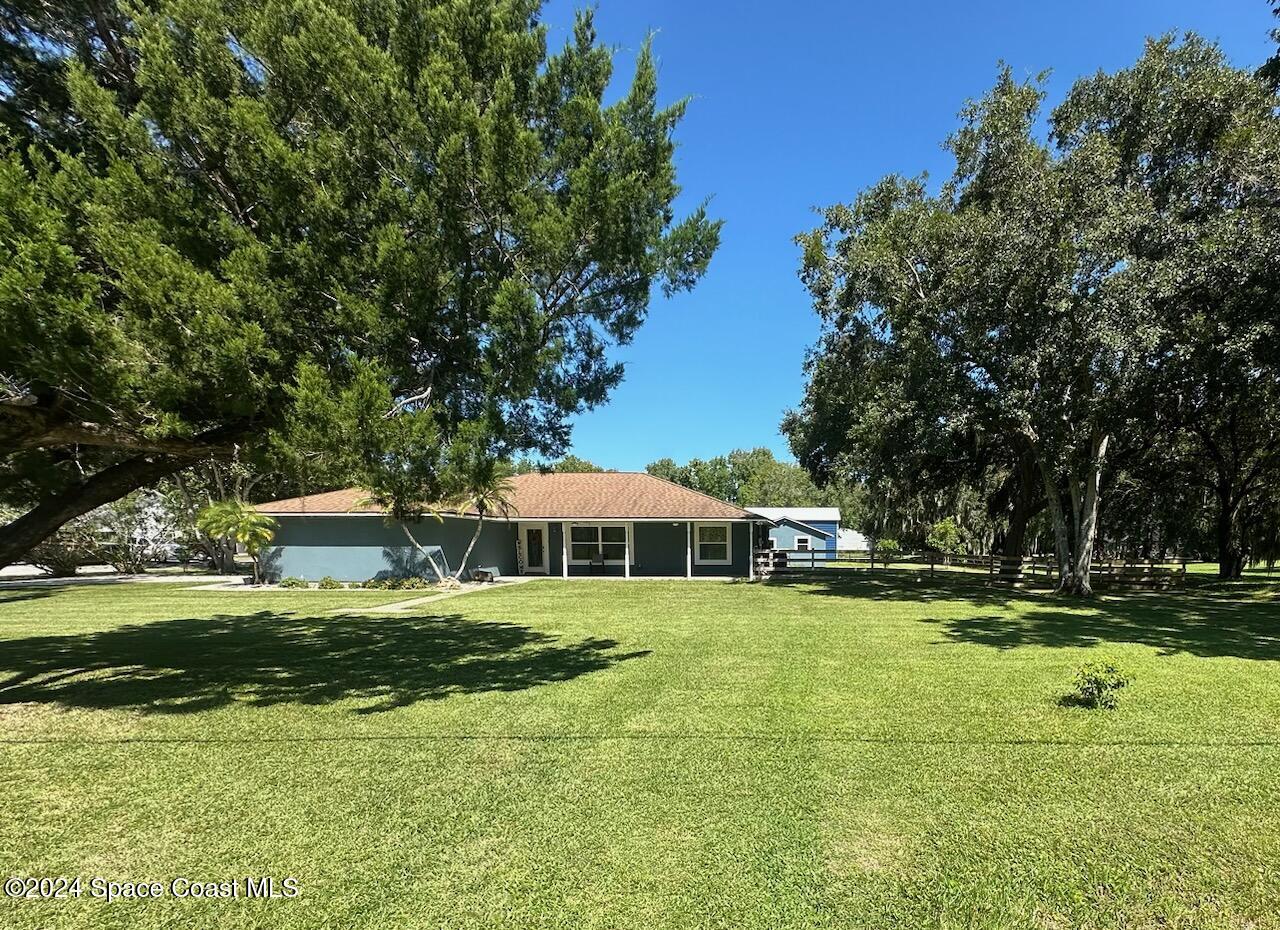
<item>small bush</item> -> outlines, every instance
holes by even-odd
[[[282,588],[296,589],[309,587],[308,582],[302,578],[290,576],[281,579],[278,584]]]
[[[1087,707],[1095,708],[1114,709],[1118,703],[1118,691],[1131,683],[1134,677],[1114,661],[1109,659],[1085,663],[1076,671],[1074,692],[1069,696],[1072,703]]]
[[[877,555],[886,560],[903,551],[901,544],[896,539],[889,537],[876,540],[874,551]]]
[[[964,550],[964,536],[962,530],[953,518],[949,517],[933,524],[928,533],[926,543],[929,548],[945,555],[958,554]]]
[[[344,588],[344,584],[331,576],[324,576],[318,583],[318,588],[324,590],[335,590]]]
[[[361,589],[366,587],[366,583],[359,581],[352,581],[347,584],[348,589]]]
[[[404,577],[373,578],[366,581],[362,584],[354,583],[350,587],[360,587],[371,590],[419,590],[433,587],[432,583],[419,576],[408,576]]]
[[[70,521],[34,547],[26,557],[31,564],[56,577],[67,577],[75,575],[80,566],[93,563],[98,557],[98,547],[90,519],[86,515]]]
[[[398,590],[417,590],[429,588],[431,585],[424,579],[418,576],[410,576],[394,580],[394,588]]]
[[[68,577],[76,575],[78,568],[92,561],[92,555],[89,550],[65,538],[61,533],[55,533],[47,539],[36,545],[29,553],[27,557],[31,564],[55,577]]]

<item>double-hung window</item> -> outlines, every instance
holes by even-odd
[[[570,560],[575,563],[588,563],[601,557],[606,564],[621,564],[625,561],[627,553],[627,529],[625,525],[593,525],[575,524],[570,527]]]
[[[730,523],[701,523],[696,525],[695,552],[695,560],[697,564],[717,564],[726,565],[731,563]]]

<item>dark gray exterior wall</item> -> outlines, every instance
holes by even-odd
[[[563,535],[561,522],[550,522],[548,535],[550,542],[550,549],[548,563],[550,575],[559,576],[562,572],[562,555]]]
[[[634,523],[634,541],[636,552],[636,563],[633,567],[633,574],[644,576],[684,576],[686,567],[686,523],[681,522],[676,525],[668,522],[658,523]]]
[[[410,543],[399,525],[388,525],[380,516],[280,516],[273,545],[263,557],[269,578],[298,577],[314,581],[328,575],[344,582],[409,574],[433,577],[432,569]],[[438,546],[443,549],[449,570],[455,572],[475,530],[475,520],[445,517],[442,522],[426,520],[410,526],[415,537],[424,547]],[[496,564],[504,575],[516,574],[515,524],[487,520],[467,565],[468,569]]]
[[[686,571],[687,521],[632,522],[632,557],[631,576],[636,577],[683,577]],[[692,572],[695,576],[746,576],[749,571],[750,548],[748,524],[734,522],[731,526],[732,540],[732,563],[728,565],[693,565]],[[549,521],[549,576],[561,576],[563,533],[561,521]],[[593,575],[590,566],[570,564],[568,572],[571,577]],[[624,573],[622,565],[606,565],[602,574],[621,577]],[[598,568],[594,574],[601,574]]]
[[[750,523],[731,523],[730,527],[732,544],[730,557],[733,563],[729,565],[698,565],[696,561],[696,551],[692,572],[694,576],[748,576],[751,551],[749,532]]]

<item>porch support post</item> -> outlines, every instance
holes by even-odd
[[[569,525],[566,521],[561,523],[562,531],[562,577],[567,579],[569,576],[568,547]]]
[[[686,522],[686,578],[692,578],[692,522]]]
[[[748,521],[747,525],[748,541],[748,553],[749,581],[754,581],[755,576],[754,569],[754,523]]]
[[[630,578],[631,550],[631,524],[627,522],[624,526],[625,552],[624,559],[624,578]]]

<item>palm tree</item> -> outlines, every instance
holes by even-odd
[[[253,576],[255,585],[261,583],[259,556],[262,548],[272,542],[277,521],[241,501],[234,499],[214,502],[201,509],[196,518],[197,527],[209,537],[230,537],[243,546],[253,561]]]
[[[474,464],[462,482],[462,490],[451,501],[453,508],[460,514],[475,512],[478,516],[474,533],[454,575],[454,580],[459,582],[481,532],[486,515],[493,513],[508,516],[513,508],[510,497],[513,487],[510,479],[511,469],[505,462],[486,458]]]
[[[410,511],[396,509],[394,498],[389,495],[374,493],[358,499],[353,503],[351,510],[357,510],[373,504],[385,510],[385,522],[387,526],[398,525],[408,540],[418,552],[431,566],[438,580],[444,581],[446,577],[445,568],[436,559],[432,550],[422,545],[413,534],[409,527],[409,522],[427,516],[443,524],[443,518],[438,507],[432,505],[414,509]]]

